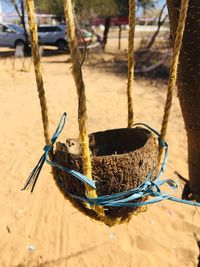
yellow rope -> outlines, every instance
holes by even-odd
[[[35,71],[38,93],[40,101],[41,110],[43,126],[45,140],[46,144],[51,144],[51,140],[49,132],[49,128],[48,111],[47,104],[45,96],[44,85],[42,75],[41,63],[40,58],[38,46],[37,26],[35,22],[34,8],[34,4],[33,0],[26,0],[27,11],[28,15],[28,20],[29,24],[30,32],[32,47],[32,53]]]
[[[128,111],[128,127],[131,128],[133,124],[134,120],[134,116],[133,99],[133,89],[134,69],[134,43],[135,23],[135,19],[136,5],[135,0],[129,0],[129,28],[128,47],[128,76],[127,91]]]
[[[86,100],[85,89],[85,85],[83,79],[82,71],[81,66],[81,57],[80,53],[76,39],[75,31],[76,31],[75,27],[75,23],[73,13],[72,3],[71,0],[65,0],[64,3],[65,14],[67,25],[67,31],[69,43],[71,59],[72,59],[72,68],[78,96],[78,112],[79,132],[79,136],[82,147],[83,169],[83,173],[90,179],[92,179],[92,170],[89,145],[89,140],[86,127],[87,117]],[[96,190],[92,189],[90,186],[86,185],[86,192],[87,196],[93,198],[97,197]],[[94,208],[100,216],[104,214],[102,207],[94,207]]]
[[[172,103],[173,90],[176,82],[178,65],[179,59],[180,50],[181,48],[185,25],[187,14],[189,0],[182,0],[181,3],[180,15],[179,18],[175,41],[173,50],[173,54],[170,72],[170,75],[168,85],[167,95],[164,113],[162,124],[161,133],[161,139],[165,141],[167,130],[167,129]],[[161,159],[162,151],[163,150],[161,147],[160,152],[160,157]]]

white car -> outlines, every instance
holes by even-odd
[[[58,25],[42,25],[38,27],[38,33],[40,45],[44,45],[57,46],[58,49],[61,50],[69,49],[68,44],[66,33],[66,26],[65,24],[62,24]],[[81,35],[78,30],[77,33],[77,38],[79,46],[84,45],[84,43],[89,44],[92,42],[93,34],[83,29],[81,29]],[[83,41],[82,38],[84,38],[84,42]]]
[[[24,47],[26,45],[26,41],[23,29],[17,25],[13,24],[8,24],[0,23],[0,47],[4,47],[15,48],[20,45]]]
[[[68,47],[68,43],[66,38],[66,34],[64,29],[58,25],[42,25],[38,27],[38,31],[39,41],[41,45],[44,45],[57,46],[59,50],[63,50],[67,48]]]

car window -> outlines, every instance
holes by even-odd
[[[0,24],[0,33],[5,32],[6,31],[6,27],[4,25]]]
[[[53,31],[63,31],[58,27],[53,27],[56,29]]]
[[[62,30],[58,27],[49,27],[48,30],[50,32],[55,32],[60,31]]]
[[[45,27],[38,27],[38,32],[57,32],[60,31],[58,32],[63,31],[58,27],[52,27],[48,26],[50,27],[47,26]]]
[[[46,32],[46,30],[47,32],[46,27],[38,27],[38,32]]]
[[[25,30],[21,27],[17,25],[13,24],[8,24],[8,25],[13,31],[23,33],[24,31]]]

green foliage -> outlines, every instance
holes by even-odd
[[[34,0],[37,12],[42,12],[52,14],[54,14],[58,16],[63,16],[64,11],[64,7],[63,0]]]
[[[127,0],[73,0],[76,12],[79,16],[84,17],[98,16],[103,17],[115,16],[120,15],[124,16],[128,15],[128,5],[129,1]],[[64,8],[63,0],[35,0],[35,2],[36,8],[38,12],[42,12],[55,14],[59,16],[63,16]],[[142,8],[145,14],[145,10],[146,10],[155,6],[155,0],[137,0],[137,6],[138,8]]]
[[[100,0],[86,0],[88,1],[82,0],[75,0],[75,6],[78,14],[84,16],[88,15],[97,16],[101,16],[105,17],[110,16],[114,16],[118,11],[117,5],[115,0],[105,0],[107,1]]]
[[[99,16],[104,17],[120,15],[127,15],[128,13],[128,0],[78,0],[74,0],[74,4],[76,13],[81,16],[85,17],[92,16]],[[35,5],[38,12],[42,12],[55,14],[58,15],[63,16],[63,11],[64,9],[63,4],[63,0],[35,0]]]
[[[128,0],[124,0],[116,1],[118,0],[114,1],[116,2],[118,9],[118,15],[124,16],[128,16],[129,5],[129,1]]]

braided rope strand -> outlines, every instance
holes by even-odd
[[[87,119],[86,97],[85,92],[85,85],[83,80],[81,58],[80,52],[78,46],[76,39],[75,32],[75,22],[73,12],[72,4],[71,0],[64,0],[64,8],[67,25],[67,31],[69,43],[71,59],[72,59],[72,66],[73,76],[75,81],[78,97],[78,114],[79,132],[79,136],[82,147],[83,168],[83,172],[85,176],[92,180],[92,168],[90,154],[89,144],[89,140],[86,127]],[[97,197],[96,190],[89,186],[85,184],[86,192],[86,196],[93,198]],[[103,221],[104,212],[102,207],[94,207],[93,209],[97,212]]]
[[[42,118],[45,141],[47,145],[51,144],[51,141],[49,131],[49,125],[48,112],[47,103],[45,95],[44,85],[42,75],[42,70],[40,57],[39,52],[38,43],[37,26],[35,22],[34,7],[34,1],[32,0],[26,0],[26,5],[27,9],[29,26],[31,39],[32,53],[35,71],[35,73],[37,85],[38,94],[40,102]]]
[[[73,16],[72,5],[71,0],[67,0],[63,3],[65,3],[65,10],[66,20],[68,25],[67,30],[69,43],[70,51],[72,62],[72,66],[73,76],[75,81],[78,97],[78,117],[79,127],[80,141],[82,145],[83,167],[83,171],[86,176],[90,178],[91,178],[91,164],[89,147],[89,143],[86,126],[87,120],[86,96],[85,93],[85,85],[83,79],[81,67],[80,62],[80,55],[75,35],[75,25]]]
[[[134,70],[134,45],[135,25],[135,19],[136,5],[135,0],[129,0],[129,25],[128,44],[128,76],[127,91],[128,111],[128,128],[131,128],[134,122],[134,114],[133,95],[133,90]]]
[[[187,13],[189,0],[182,0],[181,2],[181,6],[179,20],[177,29],[176,34],[175,42],[173,50],[173,54],[170,72],[170,75],[168,85],[166,102],[164,112],[163,118],[160,138],[165,141],[166,137],[168,123],[172,104],[173,90],[175,86],[177,77],[177,73],[179,58],[182,43],[185,26],[186,19],[187,17]],[[163,148],[160,148],[160,159],[161,157]]]

